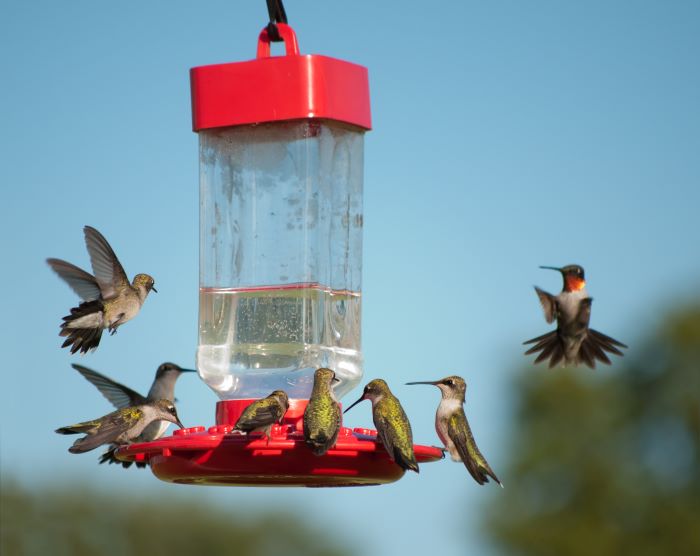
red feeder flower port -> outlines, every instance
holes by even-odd
[[[373,430],[342,428],[335,446],[322,456],[315,456],[304,442],[302,420],[317,367],[330,367],[336,374],[335,394],[339,398],[359,384],[363,375],[360,345],[363,153],[364,134],[371,126],[367,68],[325,56],[300,54],[294,30],[281,22],[276,25],[287,54],[272,57],[267,27],[259,34],[256,60],[192,68],[191,75],[193,126],[200,139],[200,306],[197,366],[200,377],[217,395],[216,426],[187,428],[152,442],[124,446],[116,453],[121,460],[148,461],[154,474],[161,480],[183,484],[301,486],[354,486],[384,484],[398,480],[405,472],[391,460]],[[287,391],[291,403],[281,425],[274,425],[269,439],[255,432],[249,436],[232,429],[246,406],[276,389]],[[440,448],[415,445],[419,464],[443,458]]]

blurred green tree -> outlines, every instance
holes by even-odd
[[[157,556],[200,555],[273,556],[349,556],[352,552],[319,528],[310,527],[297,516],[283,513],[263,513],[252,515],[209,506],[174,497],[156,501],[137,496],[122,496],[91,490],[81,486],[63,486],[58,490],[35,492],[4,480],[0,497],[0,555],[9,556],[50,555],[54,556],[139,555]]]
[[[485,516],[487,530],[499,547],[509,554],[546,556],[669,555],[700,554],[700,305],[671,314],[654,336],[631,349],[628,356],[611,369],[533,370],[518,374],[516,389],[519,397],[509,449],[512,460],[500,476],[506,485],[502,496],[496,497]]]

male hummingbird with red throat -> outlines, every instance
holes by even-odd
[[[623,356],[618,347],[626,349],[626,345],[589,327],[592,299],[587,293],[584,269],[578,265],[568,265],[560,268],[547,266],[539,267],[561,272],[563,279],[563,290],[556,296],[535,287],[536,292],[543,308],[546,321],[550,323],[557,320],[557,329],[527,341],[523,344],[534,344],[524,355],[539,353],[534,364],[549,360],[549,369],[561,363],[565,366],[574,366],[582,363],[593,369],[598,361],[608,364],[612,363],[605,352]]]

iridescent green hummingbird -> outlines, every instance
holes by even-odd
[[[452,375],[437,381],[409,382],[408,385],[427,384],[436,386],[440,389],[442,397],[436,413],[435,423],[437,434],[454,461],[462,461],[471,475],[478,484],[482,485],[488,482],[489,476],[503,488],[501,483],[478,448],[472,434],[463,406],[465,401],[466,383],[462,377]]]
[[[177,424],[180,428],[184,428],[178,417],[174,404],[170,400],[161,399],[121,409],[94,420],[59,428],[55,432],[61,434],[84,434],[87,435],[75,441],[68,451],[72,453],[81,453],[89,451],[105,444],[114,444],[123,445],[131,443],[141,435],[145,428],[155,421],[162,420]]]
[[[340,408],[333,389],[333,382],[341,382],[336,377],[333,370],[326,368],[320,368],[315,371],[313,388],[309,402],[305,409],[303,419],[303,428],[305,440],[315,455],[320,456],[325,454],[336,442],[340,428],[342,418]]]
[[[379,437],[385,449],[394,462],[405,470],[409,469],[418,473],[419,469],[414,452],[411,427],[408,419],[398,399],[393,395],[385,381],[381,379],[374,379],[365,386],[362,396],[345,410],[344,413],[365,399],[371,400],[372,405],[373,421]]]
[[[263,432],[269,441],[272,425],[281,421],[289,406],[289,400],[287,394],[281,390],[275,390],[267,397],[256,401],[247,406],[236,423],[234,430],[242,431],[248,434],[252,432],[259,431]]]
[[[60,335],[67,338],[61,347],[70,347],[71,353],[85,353],[98,347],[103,330],[107,328],[112,336],[119,326],[136,316],[150,291],[156,292],[153,278],[146,274],[137,274],[131,284],[122,266],[109,244],[99,231],[89,226],[84,226],[84,232],[86,245],[91,261],[94,276],[76,266],[61,259],[50,258],[46,260],[50,266],[74,291],[83,300],[78,307],[72,308],[69,315],[63,318]]]
[[[113,404],[117,409],[121,409],[163,399],[175,403],[174,390],[176,381],[182,373],[197,372],[191,369],[184,369],[173,363],[166,362],[160,365],[157,370],[151,387],[146,397],[98,372],[81,365],[73,364],[72,367],[97,388],[107,400]],[[152,421],[133,442],[150,442],[163,436],[169,425],[168,421]],[[113,445],[99,458],[99,463],[121,464],[125,468],[130,467],[134,462],[118,460],[114,454],[120,445]],[[148,465],[144,462],[135,462],[137,467],[142,469]]]
[[[526,351],[525,355],[540,352],[535,360],[535,364],[549,359],[549,369],[560,363],[567,366],[573,366],[583,363],[594,370],[597,360],[607,364],[611,362],[606,352],[622,356],[623,354],[617,347],[626,348],[626,345],[589,327],[592,299],[587,293],[583,267],[577,265],[568,265],[561,268],[545,266],[539,268],[555,270],[561,273],[563,278],[563,289],[557,296],[535,287],[536,292],[542,306],[547,324],[557,320],[557,329],[523,343],[535,345]]]

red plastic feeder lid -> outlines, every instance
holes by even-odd
[[[300,55],[296,36],[292,28],[279,22],[277,27],[285,45],[287,55],[270,57],[270,39],[265,28],[259,35],[256,60],[196,67],[190,70],[192,103],[193,131],[213,128],[312,118],[334,120],[369,130],[371,126],[368,75],[366,67],[320,55]]]
[[[273,426],[270,439],[259,433],[248,435],[233,430],[233,426],[244,409],[255,400],[250,399],[217,402],[217,425],[206,430],[201,426],[174,431],[173,435],[150,442],[123,446],[116,453],[118,458],[127,461],[147,461],[155,475],[161,480],[183,484],[253,486],[292,486],[325,487],[378,485],[396,481],[404,475],[404,470],[393,462],[378,439],[374,430],[342,427],[335,446],[323,456],[316,456],[304,442],[302,420],[308,400],[290,400],[290,406],[281,425]],[[414,445],[414,451],[419,464],[443,459],[443,449],[430,446]]]

